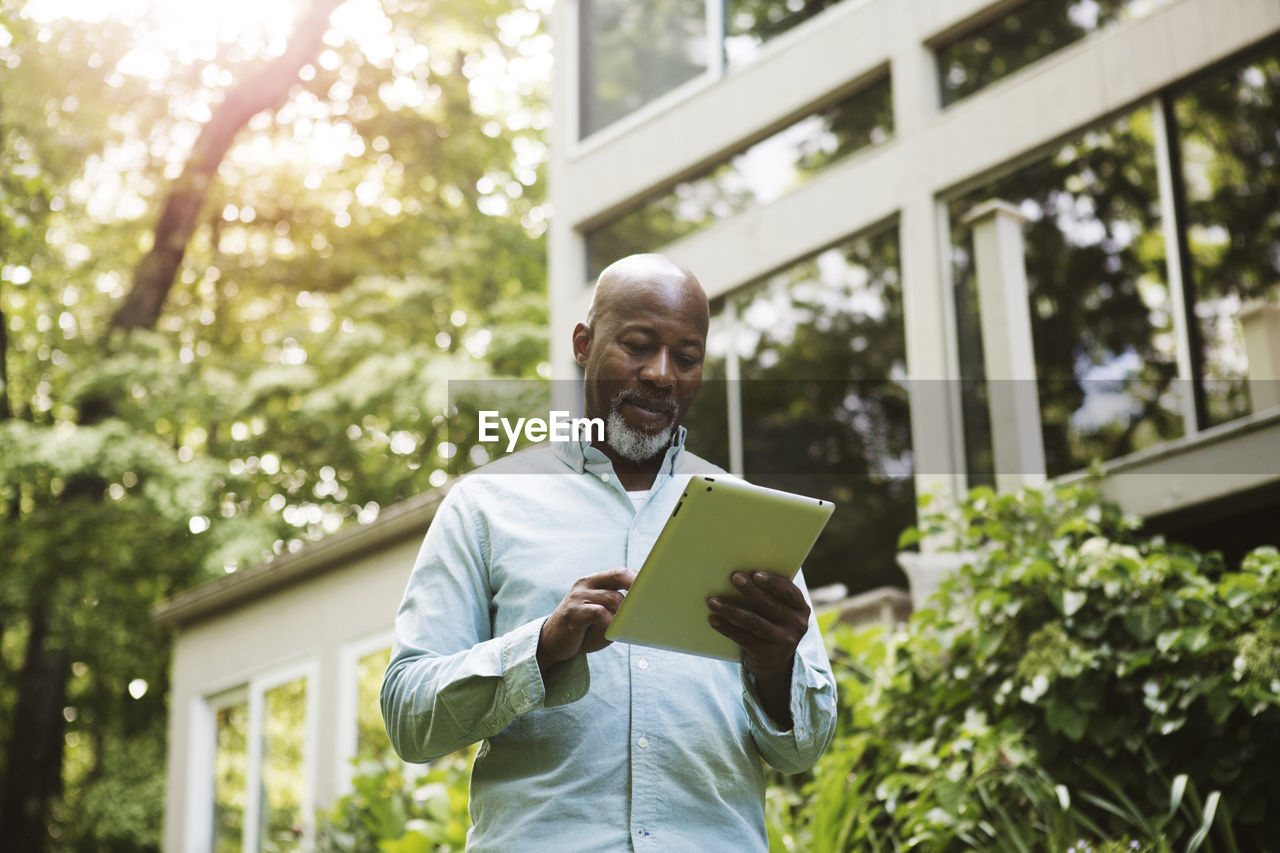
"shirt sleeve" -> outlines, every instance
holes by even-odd
[[[835,681],[804,580],[801,572],[794,581],[810,604],[811,611],[808,630],[798,646],[793,664],[790,694],[790,708],[793,724],[791,729],[782,732],[761,705],[751,676],[740,666],[743,690],[742,696],[750,722],[752,738],[763,758],[777,770],[789,774],[801,772],[813,766],[831,740],[835,729],[837,705]]]
[[[487,561],[488,546],[484,525],[476,518],[460,484],[450,491],[437,511],[418,556],[396,619],[394,653],[383,680],[380,703],[389,739],[399,756],[409,762],[428,762],[500,732],[516,718],[536,709],[566,704],[584,696],[589,686],[589,667],[583,654],[559,665],[544,679],[535,660],[543,618],[532,620],[499,637],[492,634]]]

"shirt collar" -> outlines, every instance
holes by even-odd
[[[587,438],[583,437],[575,441],[551,442],[552,452],[577,473],[588,471],[594,473],[613,472],[612,462],[602,451],[592,445]],[[674,442],[667,450],[660,471],[668,476],[674,476],[676,461],[684,446],[687,434],[686,428],[681,424],[677,429]]]

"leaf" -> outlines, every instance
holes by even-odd
[[[1087,594],[1083,591],[1064,590],[1061,595],[1058,607],[1064,616],[1071,616],[1080,610],[1087,601]]]
[[[1084,735],[1086,719],[1082,713],[1072,705],[1062,702],[1051,702],[1048,707],[1046,717],[1051,731],[1062,731],[1071,741],[1078,741]]]
[[[1184,773],[1174,778],[1170,791],[1170,803],[1166,818],[1166,820],[1170,820],[1178,810],[1185,794],[1188,780],[1188,775]]]
[[[1207,838],[1215,817],[1221,795],[1221,791],[1212,791],[1206,800],[1203,812],[1203,820],[1198,830],[1189,841],[1186,849],[1188,853],[1195,853],[1203,844]]]
[[[1129,611],[1125,616],[1123,622],[1126,631],[1135,639],[1141,643],[1147,643],[1156,635],[1162,623],[1161,619],[1156,611],[1150,607],[1143,607]]]

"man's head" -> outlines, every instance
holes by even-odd
[[[693,273],[662,255],[642,254],[625,257],[606,268],[599,276],[586,322],[577,324],[573,337],[574,355],[585,372],[585,416],[606,420],[606,442],[618,456],[640,463],[662,455],[700,387],[709,319],[709,301]]]

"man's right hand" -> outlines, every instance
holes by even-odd
[[[571,659],[580,652],[590,653],[607,647],[612,642],[604,638],[604,633],[624,598],[623,591],[630,588],[636,576],[635,570],[616,568],[578,579],[541,628],[537,653],[537,661],[541,671],[545,673],[560,662]]]

